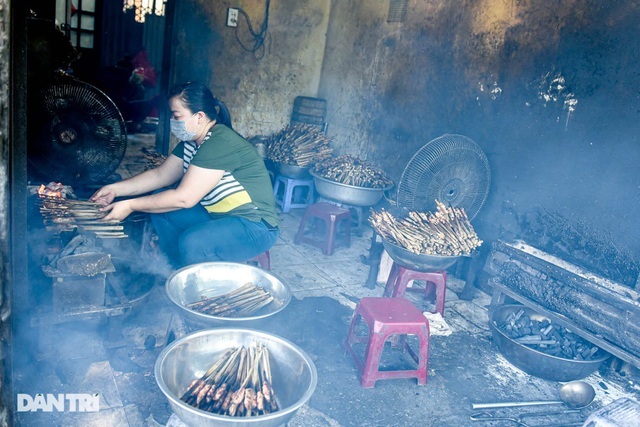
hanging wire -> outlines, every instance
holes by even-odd
[[[238,7],[238,12],[244,17],[247,23],[248,29],[253,39],[252,47],[247,45],[241,41],[238,32],[238,26],[235,32],[236,38],[243,49],[254,54],[255,57],[259,59],[263,57],[265,53],[265,42],[268,36],[268,22],[269,16],[270,0],[266,0],[265,13],[265,17],[259,32],[256,32],[253,28],[250,18],[246,12],[242,9]],[[261,53],[257,54],[257,53],[260,49]]]

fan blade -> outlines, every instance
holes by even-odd
[[[480,148],[473,140],[461,135],[452,135],[446,134],[429,142],[416,152],[405,168],[397,188],[397,202],[400,207],[410,210],[423,211],[434,211],[436,206],[435,199],[452,206],[464,208],[471,220],[476,215],[486,199],[490,183],[490,172],[488,160]]]
[[[57,79],[49,86],[42,90],[39,107],[31,110],[30,118],[37,116],[32,122],[40,123],[37,130],[33,130],[29,138],[28,159],[33,171],[51,180],[72,184],[81,184],[98,183],[113,173],[120,164],[125,153],[127,139],[126,128],[122,115],[113,101],[101,91],[93,86],[73,78],[66,76]]]

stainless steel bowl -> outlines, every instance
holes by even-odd
[[[374,206],[381,200],[385,192],[392,188],[393,184],[383,188],[373,188],[359,187],[345,184],[330,180],[323,177],[312,170],[309,172],[313,176],[316,191],[323,197],[344,204],[355,206]]]
[[[383,238],[382,240],[384,248],[391,258],[392,260],[401,265],[417,271],[426,272],[432,272],[444,270],[454,264],[462,256],[444,256],[420,254],[416,254],[406,249],[391,243]]]
[[[300,167],[300,166],[277,163],[278,171],[281,175],[291,178],[298,179],[311,179],[310,171],[310,167]]]
[[[192,325],[199,327],[224,326],[258,327],[268,318],[284,309],[289,304],[291,297],[290,289],[275,275],[260,268],[245,264],[229,262],[208,262],[188,266],[176,271],[167,279],[165,287],[168,297],[178,308],[182,316]],[[192,310],[186,307],[189,303],[199,301],[203,295],[209,297],[228,293],[242,286],[251,281],[254,285],[262,287],[274,297],[274,301],[251,315],[244,317],[224,317],[205,314]]]
[[[598,369],[603,362],[611,356],[599,349],[593,359],[584,361],[564,358],[551,355],[522,344],[515,341],[506,335],[497,325],[503,323],[509,314],[521,310],[532,319],[540,321],[549,320],[546,316],[539,314],[526,306],[508,304],[494,308],[490,318],[490,326],[495,344],[507,360],[515,366],[531,375],[551,381],[569,381],[581,379],[586,377]]]
[[[308,355],[293,343],[274,335],[249,329],[222,328],[200,331],[186,336],[172,343],[161,352],[155,364],[155,376],[157,384],[167,398],[172,409],[183,422],[193,427],[227,427],[271,427],[285,425],[311,397],[317,385],[317,372],[314,364]],[[270,414],[246,418],[223,416],[196,409],[180,400],[181,395],[193,380],[200,377],[210,368],[212,363],[230,347],[251,346],[258,343],[266,345],[269,350],[274,391],[277,397],[280,410]]]

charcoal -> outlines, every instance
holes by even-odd
[[[524,316],[519,312],[517,313],[511,313],[500,325],[496,324],[508,337],[524,345],[530,346],[551,355],[568,359],[579,360],[591,360],[599,348],[592,346],[580,337],[569,330],[555,325],[547,320],[541,321],[530,320],[529,316]]]

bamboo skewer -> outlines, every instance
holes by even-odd
[[[243,315],[248,315],[253,313],[272,302],[275,299],[264,288],[255,286],[253,283],[249,282],[239,288],[226,294],[210,297],[204,297],[200,300],[186,305],[187,308],[205,314],[226,317],[237,317]]]
[[[124,238],[128,237],[124,232],[124,226],[122,226],[120,221],[104,221],[103,219],[108,213],[101,211],[103,206],[98,203],[86,200],[69,199],[61,197],[57,197],[42,195],[38,199],[39,208],[46,229],[53,232],[70,231],[76,228],[82,231],[94,233],[98,238]]]
[[[271,384],[271,371],[268,349],[263,345],[258,344],[253,346],[227,349],[225,353],[215,361],[205,374],[191,382],[182,394],[180,399],[186,403],[199,409],[227,416],[243,416],[248,417],[262,415],[277,411],[278,407],[274,390]]]
[[[348,185],[367,188],[386,188],[394,183],[388,178],[384,172],[357,158],[349,155],[343,155],[336,157],[331,157],[315,164],[315,170],[319,175],[327,179]]]
[[[122,230],[125,228],[121,225],[79,225],[80,228],[87,231],[113,231]]]
[[[372,212],[370,223],[379,234],[391,242],[412,252],[418,254],[449,256],[468,255],[483,243],[478,237],[472,226],[464,209],[449,207],[436,200],[437,212],[409,212],[407,217],[398,219],[385,210],[378,212]]]
[[[303,167],[308,167],[316,162],[324,159],[330,156],[332,150],[329,146],[331,139],[323,132],[319,131],[315,126],[307,124],[300,124],[292,126],[287,126],[279,132],[271,137],[268,142],[268,155],[270,160],[278,163]]]

